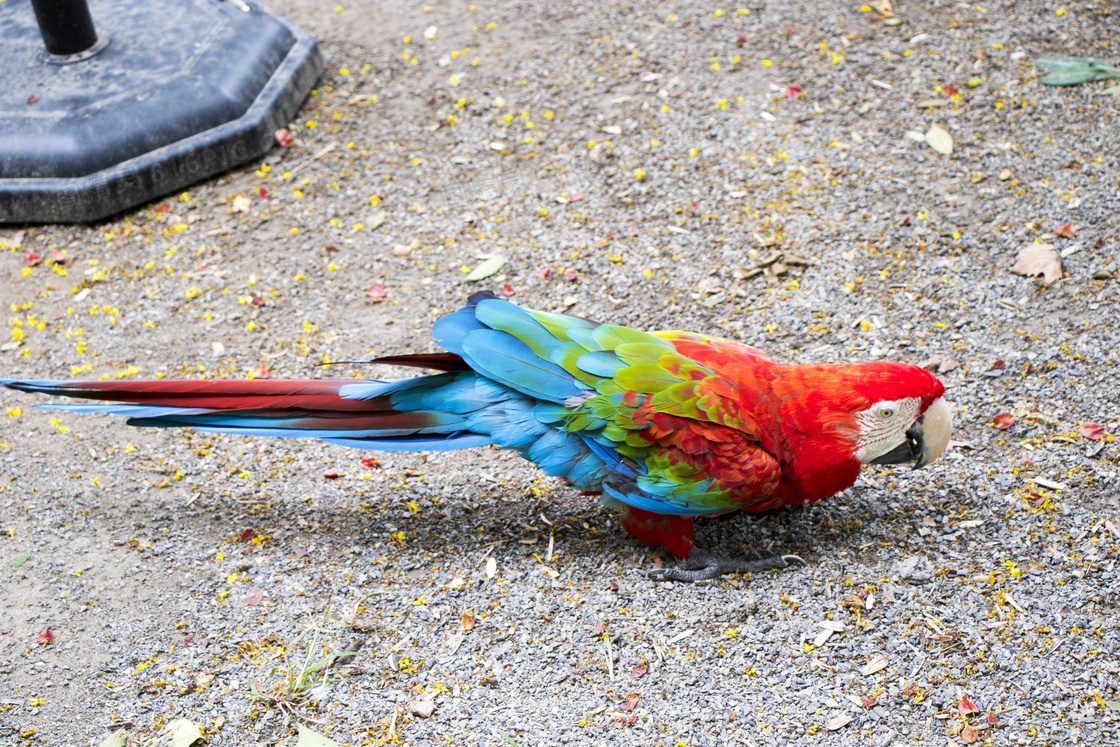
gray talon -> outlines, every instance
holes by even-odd
[[[690,582],[713,579],[728,573],[739,572],[753,573],[784,568],[796,563],[804,566],[808,565],[807,561],[797,555],[785,555],[779,556],[769,551],[754,552],[743,559],[724,558],[712,555],[694,548],[688,559],[683,561],[678,561],[678,568],[660,568],[644,571],[645,575],[652,581],[667,581]]]

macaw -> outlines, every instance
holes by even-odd
[[[382,451],[440,451],[492,445],[512,450],[580,491],[600,494],[605,505],[620,512],[621,525],[644,545],[664,547],[678,559],[678,567],[649,571],[658,580],[696,581],[735,571],[756,572],[804,561],[794,555],[753,554],[740,560],[718,557],[693,548],[693,517],[740,511],[754,512],[818,501],[854,485],[863,464],[928,464],[944,453],[951,435],[951,411],[941,381],[919,366],[893,362],[798,365],[779,364],[755,348],[725,339],[681,331],[646,331],[523,308],[486,292],[473,295],[465,307],[435,321],[432,335],[444,353],[387,356],[365,362],[432,369],[440,373],[395,380],[227,380],[81,381],[0,379],[8,389],[117,403],[43,405],[48,408],[124,415],[133,426],[192,427],[201,431],[255,436],[314,437],[333,444]]]

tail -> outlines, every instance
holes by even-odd
[[[449,411],[440,405],[465,387],[474,390],[476,375],[468,370],[392,381],[362,381],[346,380],[64,381],[0,379],[0,385],[12,389],[80,399],[107,400],[117,404],[46,404],[43,408],[80,412],[99,412],[127,416],[129,425],[153,427],[190,427],[206,432],[259,436],[318,438],[328,442],[364,449],[391,451],[451,450],[491,444],[490,434],[471,431],[467,414]]]

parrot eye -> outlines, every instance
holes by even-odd
[[[880,416],[885,419],[890,418],[894,414],[894,410],[890,408],[882,408],[880,411]]]

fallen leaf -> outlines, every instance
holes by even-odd
[[[234,213],[248,213],[251,207],[251,200],[249,197],[241,196],[234,197],[234,199],[231,211]]]
[[[952,354],[946,353],[935,353],[925,360],[918,364],[922,367],[931,371],[936,371],[943,374],[959,368],[959,363]]]
[[[825,722],[825,727],[830,731],[838,730],[855,719],[845,713],[841,712],[839,715]]]
[[[463,632],[468,632],[475,627],[475,620],[472,612],[464,612],[459,623],[459,630]]]
[[[27,102],[28,104],[32,104],[37,103],[38,99],[37,95],[33,94],[27,98]]]
[[[47,627],[40,633],[37,638],[38,643],[42,645],[50,645],[54,640],[54,633]]]
[[[170,722],[160,730],[161,738],[171,747],[190,747],[205,738],[199,727],[187,719],[177,719]]]
[[[376,229],[385,222],[387,215],[386,211],[381,210],[371,216],[368,220],[370,230]]]
[[[263,600],[265,593],[263,589],[259,587],[252,587],[248,592],[246,596],[246,604],[249,606],[259,606]]]
[[[286,129],[279,129],[275,131],[274,136],[276,143],[280,146],[286,148],[292,145],[294,138],[291,132]]]
[[[957,707],[961,714],[966,715],[980,713],[980,709],[964,694],[962,694]]]
[[[1057,236],[1066,238],[1070,238],[1074,237],[1076,233],[1076,229],[1072,226],[1072,222],[1068,222],[1055,227],[1054,231]]]
[[[1101,95],[1111,96],[1120,95],[1120,86],[1112,86],[1101,91]]]
[[[243,531],[238,537],[238,541],[244,543],[250,542],[258,536],[259,536],[257,531],[251,528],[250,528]]]
[[[887,658],[881,655],[876,655],[860,670],[862,675],[867,676],[874,674],[885,669],[888,663]]]
[[[128,743],[128,734],[126,730],[122,728],[114,732],[101,743],[98,747],[127,747]]]
[[[627,695],[623,708],[628,712],[632,711],[637,707],[640,697],[640,693],[632,693]]]
[[[298,732],[298,739],[295,747],[339,747],[338,743],[331,739],[301,724],[297,724]]]
[[[30,552],[24,551],[10,562],[10,567],[14,568],[18,568],[25,564],[30,557]]]
[[[876,695],[866,695],[861,698],[861,704],[865,709],[869,709],[877,705],[878,701]]]
[[[1104,427],[1096,423],[1086,422],[1081,425],[1080,431],[1082,436],[1090,440],[1096,441],[1101,440],[1105,432]]]
[[[1004,412],[996,415],[993,419],[992,423],[995,428],[1003,430],[1009,429],[1015,424],[1016,420],[1012,414],[1008,412]]]
[[[953,139],[947,130],[937,124],[931,124],[925,135],[925,141],[935,152],[947,156],[952,154],[953,150]]]
[[[335,479],[341,476],[341,474],[338,470],[334,468],[330,468],[323,472],[323,477],[329,479]]]
[[[472,270],[465,279],[468,282],[476,282],[492,276],[502,269],[506,263],[505,258],[499,255],[492,255]]]
[[[1030,277],[1043,275],[1044,282],[1048,285],[1061,278],[1063,274],[1060,255],[1051,244],[1037,243],[1028,245],[1018,253],[1015,263],[1011,269],[1012,272]]]
[[[370,299],[377,300],[387,297],[388,293],[387,288],[384,284],[375,283],[367,288],[366,294]]]
[[[1111,66],[1100,60],[1091,58],[1062,56],[1043,57],[1035,62],[1036,67],[1048,73],[1040,82],[1046,85],[1059,86],[1075,85],[1094,81],[1120,77],[1120,69]]]
[[[632,671],[632,675],[635,679],[639,679],[648,673],[648,667],[644,664],[639,664],[634,667]]]

